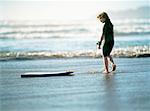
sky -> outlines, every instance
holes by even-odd
[[[85,20],[90,19],[94,17],[99,13],[104,11],[108,12],[113,11],[117,11],[131,9],[135,9],[138,7],[150,5],[149,0],[0,0],[0,20],[46,20],[72,20]]]

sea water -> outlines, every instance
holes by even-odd
[[[26,59],[31,58],[29,59],[41,58],[74,57],[96,57],[97,51],[96,46],[96,42],[100,39],[103,25],[98,22],[87,21],[81,22],[77,21],[69,22],[63,22],[41,21],[0,21],[0,54],[1,60],[16,59]],[[127,20],[121,21],[119,20],[113,21],[114,27],[114,35],[115,42],[114,49],[112,55],[119,57],[129,57],[138,55],[149,54],[150,50],[150,19],[142,19],[138,20],[134,19],[132,20]]]

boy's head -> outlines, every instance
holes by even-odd
[[[103,12],[96,17],[103,23],[108,19],[109,19],[108,14],[105,12]]]

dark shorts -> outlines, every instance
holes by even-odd
[[[105,57],[109,56],[111,52],[114,45],[114,41],[108,41],[110,42],[105,42],[103,48],[103,56]]]

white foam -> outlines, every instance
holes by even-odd
[[[84,50],[86,51],[80,50],[82,51],[66,51],[62,52],[64,51],[52,52],[45,51],[33,52],[4,52],[0,53],[0,56],[1,60],[6,59],[31,59],[48,58],[68,58],[85,57],[89,57],[93,58],[102,57],[102,54],[100,50],[99,51],[93,50]],[[113,50],[111,54],[112,56],[117,57],[137,57],[141,56],[144,57],[144,55],[150,56],[150,46],[137,46],[135,47],[120,48],[114,49]]]

